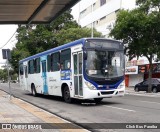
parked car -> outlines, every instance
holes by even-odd
[[[136,92],[141,91],[148,91],[148,87],[149,81],[148,79],[146,80],[145,80],[142,82],[135,85],[134,89]],[[152,92],[155,93],[160,92],[160,78],[152,78],[151,80],[152,88]]]

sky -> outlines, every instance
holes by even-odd
[[[7,42],[13,35],[16,31],[18,26],[16,25],[0,25],[0,65],[6,61],[2,59],[2,48],[5,49],[12,49],[15,45],[16,41],[17,43],[15,36],[10,40],[6,46],[4,46]]]
[[[5,45],[9,39],[10,39],[15,32],[18,26],[16,25],[0,25],[0,67],[2,62],[3,63],[6,61],[2,59],[2,52],[1,48],[2,50],[2,46],[4,50],[5,49],[12,49],[15,45],[16,41],[17,43],[15,36],[10,40],[6,46],[5,46],[3,47],[3,45]],[[76,4],[72,9],[72,14],[74,17],[74,19],[78,21],[80,9],[81,7],[80,8],[79,4]],[[122,0],[126,2],[122,3],[126,6],[129,6],[130,7],[134,5],[133,2],[135,2],[135,0]]]

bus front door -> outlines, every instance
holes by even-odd
[[[81,96],[83,96],[83,92],[82,79],[82,52],[75,52],[77,53],[73,53],[73,63],[74,67],[73,65],[74,69],[74,88],[75,94],[74,92],[75,96],[83,97]]]
[[[43,60],[42,63],[42,72],[43,86],[43,94],[48,94],[48,90],[47,81],[46,66],[46,60]]]

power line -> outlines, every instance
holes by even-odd
[[[13,34],[3,46],[1,47],[0,48],[1,49],[8,44],[15,34],[16,34],[17,30],[13,33]]]

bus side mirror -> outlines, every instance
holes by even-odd
[[[87,53],[85,51],[83,55],[84,60],[87,60]]]

